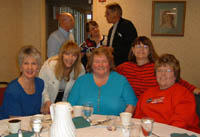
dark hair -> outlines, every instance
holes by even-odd
[[[177,83],[180,79],[180,64],[178,60],[176,59],[174,55],[170,54],[165,54],[161,55],[159,59],[156,61],[155,66],[155,74],[156,72],[156,71],[159,67],[168,65],[172,67],[174,71],[174,76],[176,77],[176,81]]]
[[[95,54],[96,55],[105,55],[109,63],[111,72],[113,70],[114,70],[115,67],[114,64],[112,52],[112,49],[108,47],[99,47],[101,48],[97,48],[93,50],[91,54],[88,58],[87,69],[88,72],[93,72],[92,67],[93,62]]]
[[[96,26],[98,27],[99,26],[97,22],[92,20],[92,21],[87,22],[85,28],[86,26],[86,31],[87,33],[91,30],[89,30],[89,25]]]
[[[106,4],[106,9],[108,9],[114,12],[117,11],[118,14],[121,18],[122,14],[122,9],[120,5],[118,3],[114,2],[112,3],[111,3],[107,5]]]
[[[148,37],[144,36],[140,36],[136,38],[132,44],[132,47],[135,47],[136,45],[141,43],[148,46],[149,48],[149,53],[148,58],[151,63],[155,62],[158,58],[158,54],[157,54],[151,41]],[[133,52],[131,47],[129,54],[129,58],[128,56],[129,61],[132,61],[137,64],[136,57]]]

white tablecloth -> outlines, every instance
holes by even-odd
[[[117,130],[115,131],[108,131],[105,126],[92,126],[88,127],[79,129],[76,129],[76,137],[116,137],[127,137],[125,136],[128,135],[123,133],[121,128],[117,128]],[[189,135],[195,135],[198,137],[200,137],[200,134],[195,133],[187,130],[168,125],[155,122],[154,124],[153,131],[153,132],[161,137],[170,137],[170,134],[173,133],[186,133]],[[18,118],[22,120],[21,125],[22,130],[31,130],[30,123],[30,117],[19,117],[21,118]],[[0,135],[4,134],[8,134],[8,119],[4,120],[1,120],[0,123]],[[42,133],[41,134],[42,137],[48,137],[49,135],[49,130],[48,130],[50,126],[49,123],[44,123],[44,129]],[[93,121],[105,119],[105,116],[97,115],[93,115],[92,118]],[[132,119],[132,122],[134,123],[138,123],[141,121],[138,119]],[[144,137],[143,136],[142,132],[140,137]],[[119,122],[119,118],[118,116],[118,120]]]

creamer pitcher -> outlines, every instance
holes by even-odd
[[[57,102],[56,104],[52,104],[50,107],[50,112],[52,120],[52,123],[50,131],[50,137],[75,137],[75,127],[73,123],[71,114],[72,108],[71,104],[67,102]]]

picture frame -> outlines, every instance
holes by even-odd
[[[152,18],[151,35],[154,36],[184,36],[185,15],[186,9],[186,1],[153,1],[152,4]]]

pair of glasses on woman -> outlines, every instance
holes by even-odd
[[[138,48],[142,48],[146,49],[150,47],[147,45],[141,45],[139,44],[134,47]]]

